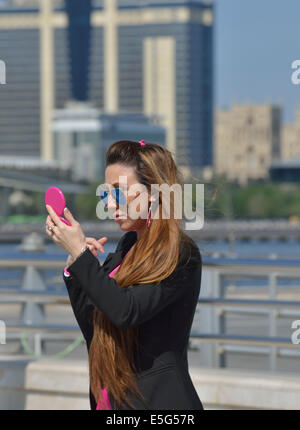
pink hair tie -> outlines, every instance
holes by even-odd
[[[140,140],[142,141],[139,141],[140,145],[142,146],[146,145],[145,141],[144,140]]]

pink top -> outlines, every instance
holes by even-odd
[[[101,401],[100,397],[97,404],[96,410],[112,410],[112,408],[109,399],[108,394],[106,388],[103,388],[102,391],[103,397],[104,395],[105,402],[101,402]],[[106,401],[106,405],[105,403]]]
[[[112,410],[112,408],[109,400],[108,393],[105,387],[104,389],[103,387],[102,391],[105,401],[107,404],[107,405],[101,401],[100,397],[97,404],[96,410]],[[116,272],[120,266],[122,264],[119,264],[116,268],[112,270],[109,274],[110,277],[113,277]],[[130,250],[127,252],[125,256],[128,254],[131,249],[130,247]],[[107,406],[108,404],[108,408]]]

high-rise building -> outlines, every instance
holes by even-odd
[[[92,182],[105,179],[105,157],[106,151],[113,141],[128,140],[138,141],[141,134],[146,142],[152,141],[165,147],[166,135],[165,128],[155,123],[155,118],[146,117],[143,113],[127,113],[109,114],[90,106],[87,102],[81,103],[78,101],[66,103],[64,109],[55,109],[52,126],[53,134],[53,143],[54,147],[53,151],[54,159],[60,161],[65,167],[69,167],[72,172],[72,179]]]
[[[272,161],[280,159],[281,125],[281,106],[267,105],[236,105],[229,109],[221,109],[216,111],[215,128],[214,170],[217,175],[223,175],[232,180],[236,180],[241,184],[246,185],[249,180],[254,179],[265,179],[269,177],[269,168]]]
[[[288,123],[283,125],[282,132],[281,156],[281,160],[286,160],[291,159],[300,158],[300,110],[297,110],[296,115],[296,119],[294,123]]]
[[[194,0],[66,0],[0,0],[0,59],[6,62],[7,74],[6,85],[0,85],[0,150],[1,154],[39,155],[45,159],[53,158],[53,140],[51,132],[53,110],[63,108],[68,100],[87,101],[107,113],[138,112],[148,115],[159,115],[167,131],[166,145],[173,153],[178,164],[196,173],[201,167],[212,164],[213,104],[213,6],[210,2]]]

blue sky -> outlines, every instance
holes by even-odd
[[[272,102],[281,104],[283,109],[283,122],[290,122],[294,121],[294,113],[296,108],[300,108],[300,85],[293,85],[291,81],[291,63],[295,60],[300,59],[300,0],[214,0],[215,6],[215,102],[217,107],[229,107],[234,103],[257,103]]]

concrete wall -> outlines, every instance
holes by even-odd
[[[296,410],[300,409],[300,375],[290,372],[288,373],[251,370],[219,369],[199,367],[197,368],[190,368],[190,374],[200,398],[207,409],[292,409]]]
[[[25,358],[7,355],[5,356],[0,356],[0,409],[3,410],[11,409],[16,410],[21,410],[25,409],[26,395],[26,390],[24,389],[25,383],[25,371],[31,360],[30,358]]]
[[[0,359],[0,409],[32,409],[53,410],[57,409],[70,410],[90,410],[89,397],[88,366],[87,360],[50,359],[44,358],[37,360],[23,358],[17,359],[13,356]],[[292,373],[286,373],[249,370],[218,369],[202,367],[190,367],[190,374],[205,409],[300,409],[300,376]]]
[[[49,359],[45,358],[35,362],[31,362],[26,369],[25,381],[26,399],[25,409],[41,409],[86,410],[90,409],[89,397],[88,366],[87,360],[69,360]]]

